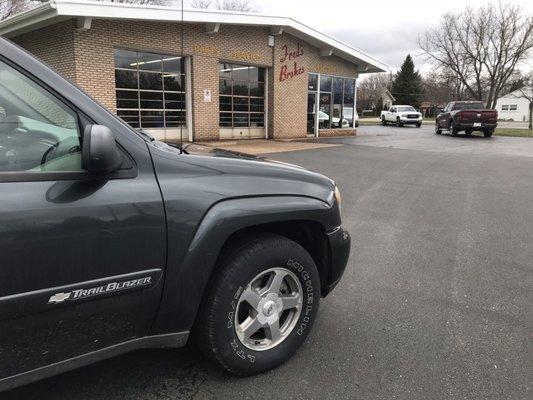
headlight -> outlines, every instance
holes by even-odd
[[[335,199],[339,207],[339,210],[341,207],[341,195],[339,190],[337,186],[335,186],[335,192],[334,190]]]

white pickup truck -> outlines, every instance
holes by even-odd
[[[420,127],[422,123],[422,114],[416,111],[414,107],[407,105],[392,105],[389,110],[381,112],[381,119],[382,125],[386,125],[389,123],[393,123],[400,127],[407,124],[413,124],[417,126],[415,127]]]

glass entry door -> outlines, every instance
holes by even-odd
[[[316,104],[316,93],[308,93],[307,119],[307,134],[310,135],[315,135],[316,117],[316,113],[317,109]]]

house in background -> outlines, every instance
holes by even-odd
[[[381,96],[382,105],[382,109],[384,110],[388,110],[396,100],[393,96],[388,89],[385,89]]]
[[[426,101],[421,103],[419,112],[420,111],[422,113],[423,117],[432,117],[436,116],[439,112],[439,110],[441,110],[445,108],[447,104],[446,102],[432,102]]]
[[[522,97],[519,89],[502,97],[498,98],[496,106],[498,113],[498,118],[504,120],[510,120],[518,122],[528,122],[529,118],[529,102],[526,98]]]
[[[388,89],[384,89],[377,100],[373,99],[365,98],[364,94],[361,89],[357,91],[359,96],[356,102],[362,106],[357,110],[363,117],[368,116],[379,116],[380,110],[388,110],[396,100],[389,91]]]

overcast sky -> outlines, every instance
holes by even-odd
[[[443,12],[463,10],[466,4],[475,7],[486,4],[487,0],[429,0],[423,1],[413,0],[271,0],[254,0],[250,2],[263,13],[289,16],[338,39],[358,49],[362,50],[396,68],[400,66],[408,52],[413,56],[417,67],[424,71],[430,68],[428,62],[421,54],[417,44],[417,36],[426,29],[437,24]],[[533,1],[508,0],[513,3],[519,4],[529,13],[533,13]]]

